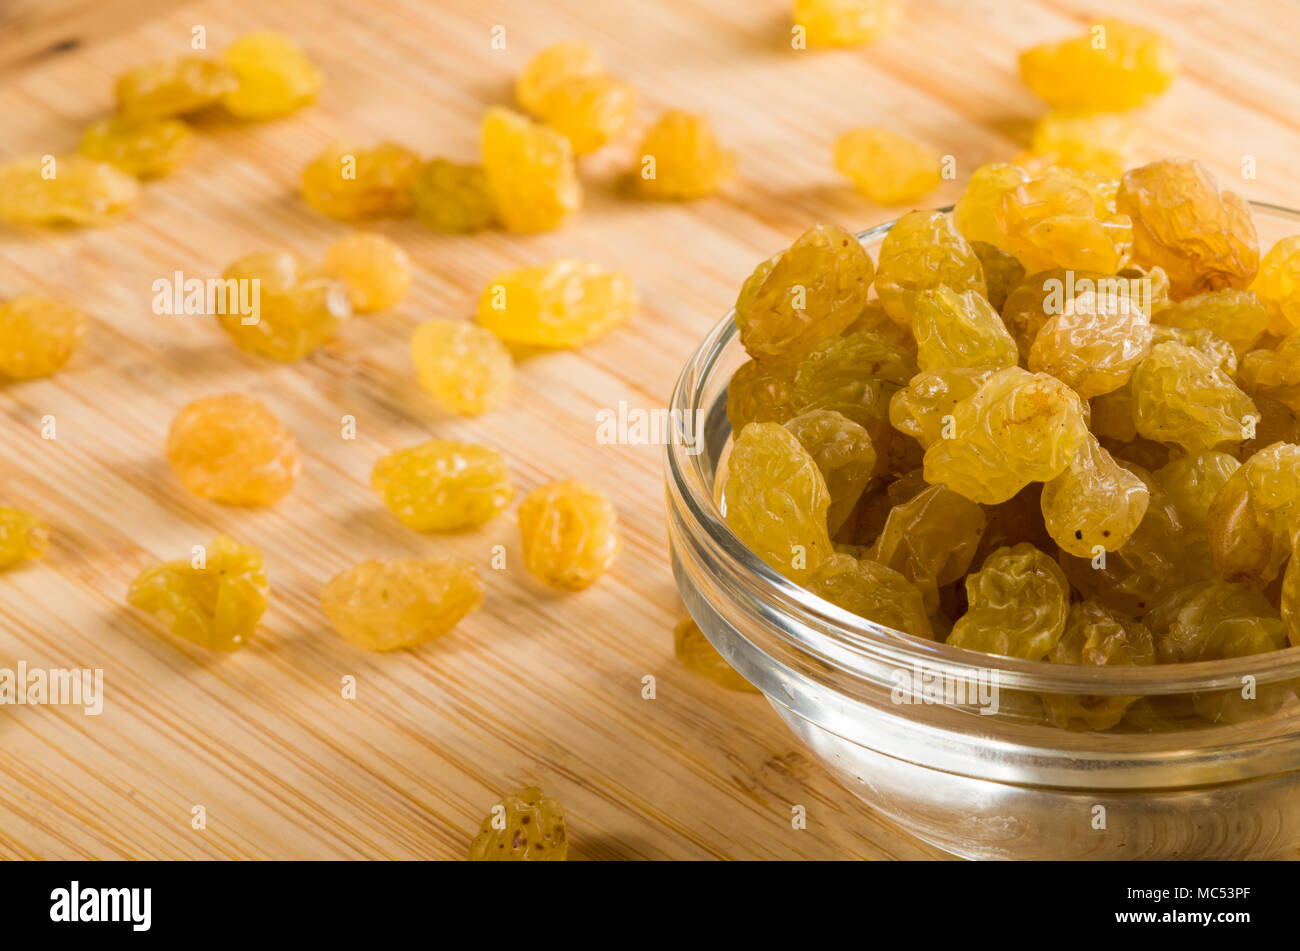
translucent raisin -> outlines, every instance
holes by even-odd
[[[16,225],[47,226],[102,226],[133,205],[139,193],[139,184],[135,178],[110,164],[81,156],[19,159],[0,166],[0,222]]]
[[[898,571],[866,558],[856,558],[846,554],[832,553],[807,579],[804,584],[807,590],[840,608],[892,631],[898,631],[929,640],[935,639],[921,591]]]
[[[481,165],[460,164],[441,159],[434,159],[422,165],[410,183],[410,199],[415,216],[425,225],[438,232],[469,233],[485,229],[492,223],[494,216],[492,199],[486,174]]]
[[[1045,482],[1061,474],[1088,435],[1082,402],[1069,387],[1052,377],[1012,367],[994,373],[976,393],[957,404],[953,411],[952,438],[941,439],[928,446],[924,462],[926,481],[943,484],[971,500],[985,504],[1004,503],[1031,482]]]
[[[1207,513],[1206,526],[1215,573],[1227,581],[1262,588],[1275,578],[1291,553],[1300,529],[1300,445],[1278,443],[1259,451],[1233,473],[1216,496]]]
[[[224,60],[236,78],[235,87],[223,93],[222,102],[230,113],[239,119],[264,120],[287,115],[314,101],[323,85],[323,76],[319,69],[292,40],[276,32],[264,31],[243,35],[224,51]]]
[[[353,645],[366,650],[385,651],[416,647],[441,637],[482,604],[485,587],[473,565],[455,557],[423,559],[369,560],[335,576],[322,591],[322,607],[337,632]]]
[[[535,578],[550,586],[567,590],[582,590],[594,584],[612,565],[621,546],[617,517],[614,507],[600,490],[576,481],[560,481],[535,489],[520,504],[518,516],[526,568]]]
[[[411,448],[395,451],[379,459],[372,470],[371,484],[389,509],[403,524],[419,532],[450,532],[478,527],[502,511],[515,494],[503,456],[495,450],[474,444],[435,439]]]
[[[973,290],[983,296],[988,295],[981,263],[974,250],[956,229],[950,218],[940,212],[914,211],[900,218],[889,231],[881,245],[875,283],[880,300],[891,319],[903,326],[911,326],[916,295],[944,284],[957,293]]]
[[[506,797],[484,820],[480,831],[470,845],[468,857],[470,861],[564,861],[567,857],[568,843],[564,812],[558,801],[544,795],[540,787],[530,786]]]
[[[275,504],[289,492],[301,471],[301,459],[295,438],[261,401],[235,393],[200,399],[187,405],[173,421],[167,441],[166,458],[183,485],[195,494],[224,504],[254,506]]]
[[[1205,331],[1228,343],[1239,359],[1254,348],[1269,330],[1269,315],[1263,303],[1253,292],[1227,288],[1216,291],[1210,291],[1187,298],[1159,312],[1158,322],[1163,325],[1190,331]]]
[[[957,621],[947,641],[948,645],[989,653],[1028,659],[1043,659],[1055,648],[1064,631],[1069,611],[1070,587],[1060,568],[1053,560],[1030,544],[1026,543],[993,551],[985,560],[980,570],[969,575],[965,582],[969,608]]]
[[[1264,255],[1250,288],[1258,297],[1268,312],[1270,332],[1278,336],[1284,336],[1300,328],[1300,236],[1290,236],[1280,240]]]
[[[87,322],[85,315],[73,307],[40,295],[26,294],[0,302],[0,380],[20,381],[48,376],[62,368],[80,346],[86,332]]]
[[[733,432],[737,434],[750,422],[774,422],[783,423],[795,415],[791,403],[795,372],[795,367],[787,364],[768,364],[750,359],[736,369],[729,382],[727,397],[727,413]]]
[[[142,571],[131,584],[126,598],[131,605],[158,618],[172,634],[210,649],[232,651],[244,646],[254,632],[268,605],[270,589],[263,566],[263,557],[256,548],[240,544],[222,534],[212,541],[200,556],[161,564]]]
[[[50,530],[47,524],[32,514],[14,508],[0,507],[0,571],[8,570],[26,561],[42,558],[49,547]]]
[[[775,363],[796,362],[820,342],[840,334],[858,317],[865,305],[874,270],[870,257],[855,237],[839,227],[818,225],[803,234],[786,250],[758,266],[743,285],[735,309],[735,319],[744,346],[753,358]]]
[[[772,568],[795,581],[804,580],[833,553],[827,526],[827,513],[832,499],[816,461],[793,434],[777,423],[754,423],[745,427],[734,441],[724,492],[726,521],[740,539]]]
[[[634,173],[634,180],[639,193],[644,197],[665,200],[694,200],[712,195],[735,174],[735,156],[721,146],[708,120],[703,116],[681,111],[669,111],[662,115],[646,134],[640,146],[638,167]]]
[[[1148,315],[1126,297],[1115,297],[1090,290],[1066,301],[1063,311],[1047,319],[1035,336],[1029,354],[1029,370],[1051,374],[1071,386],[1082,397],[1087,399],[1114,391],[1127,383],[1136,368],[1149,354],[1152,339]]]
[[[996,221],[1003,237],[1000,245],[1014,255],[1029,272],[1058,268],[1115,273],[1126,263],[1133,240],[1133,226],[1129,216],[1116,212],[1116,183],[1092,175],[1054,166],[1001,194],[995,210]]]
[[[803,28],[808,46],[847,46],[867,43],[894,28],[902,18],[903,0],[794,0],[792,16],[795,26]]]
[[[419,156],[403,146],[388,142],[369,148],[360,148],[340,142],[327,147],[304,168],[301,177],[301,194],[308,204],[327,216],[342,219],[405,214],[411,207],[411,185],[421,167]]]
[[[674,648],[677,659],[686,667],[728,689],[740,692],[756,693],[760,692],[735,670],[710,643],[693,619],[687,618],[677,624],[674,633]]]
[[[1159,33],[1114,19],[1103,19],[1092,25],[1084,35],[1031,48],[1019,54],[1020,77],[1036,95],[1055,108],[1094,111],[1120,111],[1135,107],[1164,92],[1177,74],[1177,61],[1171,45]]]
[[[228,291],[227,306],[220,316],[221,326],[240,349],[285,362],[301,360],[334,336],[341,322],[351,315],[347,286],[306,266],[293,255],[285,252],[249,254],[233,262],[222,274],[228,286],[253,288],[251,313],[230,312],[233,293]]]
[[[1247,202],[1233,192],[1222,190],[1212,175],[1195,160],[1171,158],[1130,170],[1124,175],[1117,196],[1117,210],[1133,219],[1133,259],[1144,267],[1159,266],[1168,274],[1174,299],[1180,299],[1207,291],[1229,288],[1245,289],[1251,284],[1260,263],[1258,236]]]
[[[1017,365],[1019,355],[1016,342],[1008,332],[1001,318],[981,293],[973,290],[959,293],[944,285],[919,292],[913,300],[911,327],[917,343],[917,362],[922,372],[961,368],[994,370]]]
[[[871,201],[886,205],[911,203],[940,185],[942,156],[934,149],[887,129],[872,127],[852,130],[839,136],[833,145],[833,159],[836,169],[851,180],[859,191]]]
[[[628,84],[608,76],[592,51],[579,41],[567,41],[543,50],[525,68],[516,82],[516,95],[523,107],[568,138],[577,156],[592,152],[619,135],[627,127],[636,106],[636,91]]]
[[[1041,503],[1045,526],[1053,539],[1066,552],[1084,558],[1093,558],[1101,551],[1115,551],[1125,544],[1143,520],[1149,504],[1149,490],[1138,476],[1119,465],[1095,439],[1090,437],[1084,441],[1067,468],[1059,476],[1046,482],[1042,490]]]
[[[636,308],[639,299],[631,279],[621,272],[609,271],[589,262],[561,258],[544,265],[520,268],[497,276],[481,296],[477,312],[479,322],[506,343],[532,347],[562,348],[575,347],[591,342],[629,318]]]
[[[169,174],[193,154],[196,139],[187,125],[178,119],[138,119],[111,117],[92,124],[83,135],[79,148],[80,154],[91,159],[111,164],[122,171],[141,179],[152,179]]]
[[[871,478],[876,466],[877,454],[870,435],[863,427],[837,412],[824,410],[814,410],[792,418],[784,424],[813,458],[824,477],[831,501],[827,513],[827,527],[833,536],[854,508]]]
[[[1155,646],[1151,630],[1142,623],[1115,612],[1096,602],[1084,601],[1071,606],[1064,633],[1046,659],[1054,663],[1097,666],[1148,666],[1155,663]],[[1062,728],[1102,731],[1116,727],[1139,697],[1107,694],[1099,695],[1043,694],[1042,698],[1050,723]]]
[[[118,78],[115,88],[118,113],[125,118],[145,120],[190,114],[211,106],[237,87],[238,80],[232,70],[224,63],[195,56],[188,56],[129,69]]]
[[[535,232],[557,228],[582,205],[582,191],[575,169],[572,148],[567,138],[547,126],[534,123],[507,109],[493,106],[485,116],[481,127],[483,164],[497,219],[511,232]]]
[[[421,386],[430,393],[441,407],[451,412],[472,415],[483,413],[501,404],[510,391],[514,374],[513,360],[507,347],[490,331],[467,321],[449,318],[435,318],[419,324],[412,338],[411,353]]]
[[[1189,452],[1235,446],[1247,436],[1247,418],[1258,418],[1258,411],[1248,396],[1240,390],[1230,376],[1217,366],[1202,352],[1186,345],[1170,341],[1154,345],[1149,356],[1138,365],[1132,379],[1134,421],[1139,433],[1146,438],[1177,445]]]
[[[327,249],[321,266],[324,273],[343,282],[346,286],[352,307],[355,311],[363,313],[386,309],[394,305],[404,296],[412,281],[412,269],[410,260],[405,251],[391,239],[379,234],[367,232],[356,232],[338,240]]]

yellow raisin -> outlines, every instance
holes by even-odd
[[[1170,44],[1159,33],[1114,19],[1101,19],[1080,36],[1031,48],[1019,54],[1020,77],[1036,95],[1055,108],[1095,111],[1118,111],[1135,107],[1164,92],[1172,82],[1177,72],[1177,60]]]
[[[222,274],[226,282],[238,282],[237,287],[253,288],[251,314],[231,313],[229,305],[220,316],[221,326],[240,349],[285,362],[301,360],[334,336],[341,322],[350,316],[351,308],[346,285],[307,267],[293,255],[285,252],[269,252],[248,255],[233,262]],[[227,301],[233,299],[233,292],[228,292]]]
[[[894,322],[906,327],[911,326],[916,297],[922,292],[945,284],[958,294],[973,290],[986,297],[987,291],[980,259],[946,214],[932,211],[913,211],[900,218],[889,231],[881,245],[874,286],[885,311]]]
[[[735,670],[706,638],[693,619],[687,617],[677,625],[674,632],[674,647],[676,657],[684,666],[733,691],[755,693],[760,692]]]
[[[516,83],[516,94],[522,106],[569,139],[576,155],[592,152],[620,134],[627,126],[635,109],[636,93],[630,85],[608,76],[591,51],[578,41],[568,41],[544,50],[528,64]]]
[[[403,524],[419,532],[447,532],[475,528],[485,523],[505,508],[515,495],[503,455],[495,450],[474,444],[436,439],[411,448],[395,451],[379,459],[372,470],[371,484],[389,509]]]
[[[545,796],[540,787],[530,786],[506,797],[484,820],[480,831],[470,845],[468,856],[470,861],[564,861],[567,857],[568,843],[564,812],[558,801]]]
[[[73,307],[40,295],[25,294],[0,303],[0,379],[19,381],[48,376],[62,368],[81,344],[86,332],[87,322],[85,315]]]
[[[118,78],[115,88],[118,113],[128,119],[157,119],[197,112],[214,104],[237,86],[238,81],[233,71],[224,63],[195,56],[190,56],[148,64],[128,70]]]
[[[16,160],[0,166],[0,221],[14,225],[53,226],[96,226],[105,224],[134,204],[140,190],[137,179],[110,164],[81,156],[48,157]]]
[[[501,404],[509,393],[514,375],[513,360],[507,347],[487,329],[463,320],[448,318],[434,318],[419,324],[412,338],[411,353],[421,386],[430,393],[442,408],[455,413],[474,415],[485,412]]]
[[[261,120],[284,116],[314,101],[323,85],[323,76],[319,69],[295,43],[284,35],[269,31],[244,34],[225,50],[223,59],[235,76],[236,84],[222,95],[223,105],[231,114],[240,119]]]
[[[1013,547],[998,549],[988,556],[979,570],[967,576],[965,583],[969,608],[955,624],[947,641],[948,645],[989,653],[1028,659],[1043,659],[1055,648],[1064,631],[1069,611],[1070,587],[1061,569],[1053,560],[1030,544],[1023,543]]]
[[[353,310],[363,313],[386,309],[397,303],[409,289],[412,279],[411,263],[405,251],[391,239],[379,234],[367,232],[355,232],[337,241],[327,249],[321,266],[324,273],[346,284]]]
[[[648,131],[640,145],[638,166],[634,173],[634,181],[641,195],[648,198],[667,200],[694,200],[715,194],[735,173],[735,155],[721,146],[707,118],[701,115],[675,110],[664,113]]]
[[[492,199],[486,174],[481,165],[460,164],[441,159],[434,159],[422,165],[410,184],[410,199],[415,216],[425,225],[438,232],[457,233],[469,233],[483,230],[491,224],[494,215]]]
[[[813,46],[847,46],[867,43],[894,28],[902,17],[903,0],[794,0],[792,15],[795,26],[804,30],[807,44]]]
[[[942,156],[934,149],[887,129],[872,127],[852,130],[841,135],[833,145],[833,158],[836,169],[851,180],[864,196],[880,204],[909,204],[935,189],[940,184]]]
[[[142,571],[129,587],[127,599],[131,605],[158,618],[172,634],[210,649],[232,651],[245,645],[255,630],[268,605],[270,589],[263,566],[263,557],[256,548],[240,544],[222,534],[212,541],[200,557],[161,564]]]
[[[842,553],[832,553],[811,574],[804,583],[807,590],[842,609],[881,626],[889,631],[898,631],[928,640],[934,640],[933,630],[927,615],[922,592],[900,572],[867,558],[858,558]]]
[[[9,570],[25,561],[41,558],[48,550],[50,533],[49,526],[34,515],[14,508],[0,507],[0,571]]]
[[[550,586],[567,590],[582,590],[594,584],[613,564],[621,545],[616,512],[609,500],[600,490],[576,481],[559,481],[534,489],[520,504],[518,518],[526,568],[536,579]]]
[[[493,106],[484,116],[481,133],[483,165],[496,217],[507,230],[518,232],[536,232],[557,228],[582,205],[582,189],[576,174],[572,147],[567,138],[547,126],[535,123],[508,109]]]
[[[576,347],[593,341],[629,318],[636,308],[638,300],[631,278],[621,272],[609,271],[589,262],[561,258],[544,265],[520,268],[497,276],[481,296],[477,311],[478,322],[509,344],[533,347],[560,348]]]
[[[1046,659],[1054,663],[1100,666],[1147,666],[1155,663],[1155,646],[1151,630],[1146,625],[1115,612],[1096,602],[1084,601],[1071,606],[1064,633]],[[1138,696],[1043,694],[1042,699],[1050,722],[1061,728],[1100,731],[1111,729],[1120,722],[1128,708],[1138,700]]]
[[[1270,332],[1278,336],[1284,336],[1300,328],[1300,235],[1283,238],[1277,242],[1262,259],[1250,288],[1262,302],[1268,313]]]
[[[456,557],[423,559],[368,560],[334,577],[322,591],[322,607],[337,632],[352,644],[365,650],[385,651],[416,647],[441,637],[482,604],[485,587],[473,565]]]
[[[362,217],[405,214],[411,207],[411,185],[421,167],[420,159],[414,152],[396,143],[386,142],[370,148],[360,148],[339,141],[326,148],[304,168],[301,177],[301,192],[304,199],[321,213],[338,219],[353,219]]]
[[[772,363],[792,363],[801,359],[820,342],[837,336],[856,320],[865,306],[874,271],[872,260],[855,236],[839,227],[818,225],[803,234],[786,250],[758,266],[743,285],[735,307],[735,320],[743,344],[752,357]]]
[[[151,179],[169,174],[193,153],[196,139],[187,125],[176,118],[135,119],[112,117],[93,123],[83,135],[79,148],[80,154],[88,158],[108,163],[125,172],[141,179]]]
[[[237,393],[199,399],[187,405],[172,422],[166,446],[166,459],[184,486],[195,494],[224,504],[254,506],[274,504],[289,492],[301,471],[301,457],[294,437],[262,402]]]

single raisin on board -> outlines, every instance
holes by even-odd
[[[636,308],[639,298],[630,278],[622,272],[606,270],[591,262],[560,258],[544,265],[519,268],[497,276],[482,293],[477,310],[478,322],[508,344],[525,347],[572,348],[592,342],[629,318]]]
[[[484,601],[484,586],[474,566],[464,560],[447,556],[427,559],[369,560],[337,575],[325,586],[321,597],[323,610],[338,633],[355,646],[366,650],[385,651],[416,647],[445,635]]]
[[[356,312],[363,313],[387,309],[397,303],[406,293],[412,283],[412,267],[408,255],[397,243],[380,234],[368,232],[355,232],[338,240],[327,249],[322,262],[322,270],[327,275],[342,281],[346,285],[352,307]]]
[[[235,78],[235,86],[222,93],[222,101],[226,109],[235,117],[248,120],[264,120],[287,115],[314,101],[318,96],[324,81],[321,71],[297,45],[287,37],[270,30],[243,35],[224,51],[224,60]]]
[[[138,119],[112,117],[95,122],[85,131],[79,146],[79,154],[91,159],[109,163],[122,171],[141,179],[151,179],[167,175],[191,156],[195,148],[195,135],[183,121],[174,118]]]
[[[451,532],[478,527],[502,511],[514,496],[514,488],[503,456],[495,450],[474,444],[435,439],[413,447],[393,452],[379,459],[372,470],[371,484],[389,509],[403,524],[419,532]]]
[[[385,142],[367,149],[337,141],[317,155],[302,171],[300,187],[302,196],[313,208],[330,217],[342,219],[404,214],[411,209],[411,187],[421,168],[420,158],[413,152],[400,144]]]
[[[1090,25],[1084,35],[1031,48],[1019,54],[1020,77],[1034,93],[1054,108],[1093,111],[1121,111],[1138,106],[1164,92],[1174,80],[1178,68],[1176,56],[1169,42],[1160,33],[1114,19],[1103,19]]]
[[[23,226],[102,226],[131,207],[138,197],[140,186],[135,178],[111,164],[82,156],[20,158],[0,166],[0,222]]]
[[[80,346],[86,332],[87,318],[75,307],[35,294],[26,294],[0,302],[0,380],[20,381],[49,376],[63,367]]]
[[[228,290],[225,305],[215,307],[222,326],[238,348],[283,362],[291,362],[303,359],[333,337],[342,321],[352,316],[347,285],[307,266],[292,254],[285,251],[249,254],[233,262],[222,274]],[[241,306],[235,308],[236,293]],[[243,303],[250,303],[245,314]]]
[[[851,130],[838,137],[833,146],[834,167],[853,182],[858,191],[873,202],[889,205],[903,205],[914,202],[940,185],[942,156],[930,147],[887,129],[871,127]]]
[[[125,71],[117,80],[115,90],[118,112],[124,119],[141,120],[158,119],[195,113],[214,105],[226,94],[234,90],[239,81],[229,66],[222,62],[195,56],[187,56],[171,60],[151,63]]]
[[[272,505],[288,494],[301,471],[301,457],[294,437],[261,401],[235,393],[200,399],[187,405],[172,422],[166,446],[166,459],[184,486],[194,494],[224,504],[248,506]]]
[[[539,787],[530,786],[504,798],[483,821],[481,828],[469,847],[469,861],[562,861],[567,858],[568,842],[564,812],[559,802],[546,796]]]
[[[674,632],[674,649],[676,658],[689,669],[728,689],[740,692],[757,693],[757,689],[740,675],[710,643],[692,618],[687,618],[678,623]]]
[[[434,318],[419,324],[411,340],[411,355],[421,385],[442,408],[454,413],[476,416],[503,403],[511,388],[514,374],[513,359],[506,345],[487,329],[467,321],[453,318]]]
[[[716,193],[735,173],[735,154],[722,147],[706,117],[674,109],[663,114],[647,132],[640,145],[638,163],[633,172],[633,180],[640,195],[652,199],[686,201],[707,197]]]
[[[484,116],[481,132],[483,166],[496,217],[507,230],[517,232],[537,232],[555,229],[582,206],[582,189],[575,170],[573,151],[568,139],[555,130],[502,107],[492,107]]]
[[[144,569],[131,584],[126,598],[131,605],[157,617],[173,635],[211,649],[231,651],[245,646],[269,604],[269,588],[261,553],[255,548],[240,544],[221,534],[191,559],[174,561]]]
[[[795,29],[803,29],[808,46],[850,46],[868,43],[894,28],[902,18],[903,0],[793,0],[792,17]]]
[[[8,570],[26,561],[43,557],[49,546],[50,530],[47,524],[32,514],[15,508],[0,507],[0,571]]]
[[[516,96],[523,107],[569,139],[576,155],[584,155],[597,149],[623,132],[632,117],[636,103],[636,93],[633,87],[608,75],[589,47],[579,41],[566,41],[544,49],[528,63],[516,81]]]
[[[470,233],[480,231],[488,227],[494,219],[493,203],[486,173],[482,165],[456,163],[442,159],[432,159],[422,165],[410,181],[409,190],[413,213],[420,222],[435,231],[449,233]]]
[[[600,490],[576,481],[559,481],[534,489],[521,503],[517,514],[526,568],[538,580],[552,587],[574,591],[585,589],[595,583],[612,565],[621,546],[617,515],[609,500]]]

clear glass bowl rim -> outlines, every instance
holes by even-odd
[[[1240,686],[1243,676],[1253,676],[1259,684],[1300,680],[1300,646],[1244,658],[1139,667],[1101,667],[1066,665],[980,653],[925,640],[884,627],[828,604],[775,571],[745,546],[726,524],[714,494],[715,488],[703,467],[704,453],[691,454],[683,440],[670,440],[666,450],[666,470],[670,502],[696,543],[705,546],[713,563],[764,603],[763,608],[810,621],[808,625],[794,625],[803,638],[828,638],[842,667],[865,674],[882,661],[901,668],[922,668],[943,676],[963,677],[995,670],[1002,688],[1072,694],[1159,695],[1221,690]],[[738,341],[733,309],[712,328],[688,360],[671,394],[670,419],[702,419],[712,407],[702,405],[703,394],[711,384],[727,348]],[[1254,216],[1286,219],[1300,235],[1300,210],[1252,200]],[[896,218],[856,234],[865,246],[883,237],[895,225]],[[804,647],[789,637],[790,625],[771,626],[768,631],[799,649]],[[952,206],[934,209],[948,214]]]

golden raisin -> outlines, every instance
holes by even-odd
[[[237,393],[199,399],[187,405],[172,422],[166,446],[166,459],[184,486],[195,494],[224,504],[254,506],[274,504],[289,492],[301,471],[301,457],[294,437],[261,401]]]
[[[518,518],[526,567],[534,577],[546,584],[560,589],[579,590],[589,587],[610,568],[621,546],[616,512],[606,496],[597,489],[575,481],[560,481],[533,490],[520,504]]]
[[[415,647],[441,637],[482,604],[485,588],[474,567],[460,558],[444,557],[427,559],[369,560],[337,575],[323,588],[322,607],[337,632],[353,645],[368,650],[385,651]]]

